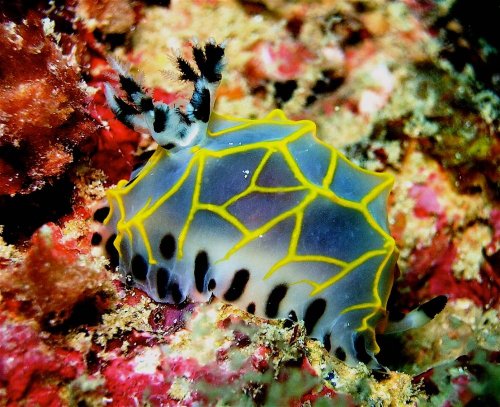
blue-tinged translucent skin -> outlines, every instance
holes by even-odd
[[[383,318],[393,279],[392,269],[397,256],[394,240],[388,233],[386,207],[388,195],[393,182],[392,176],[359,169],[331,147],[316,139],[314,123],[307,121],[289,121],[281,111],[274,111],[262,120],[243,120],[212,114],[205,135],[198,144],[172,152],[159,147],[150,160],[130,183],[123,182],[107,193],[111,211],[105,223],[109,234],[117,234],[114,244],[119,253],[119,267],[123,276],[160,302],[205,301],[213,295],[264,317],[287,318],[291,315],[303,320],[310,335],[321,340],[335,353],[350,363],[362,361],[376,367],[374,355],[378,350],[374,333],[378,321]],[[171,259],[162,243],[167,235],[175,242]]]

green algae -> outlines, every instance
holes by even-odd
[[[500,186],[500,159],[497,152],[500,141],[498,136],[500,127],[499,117],[500,113],[500,98],[489,90],[485,89],[476,81],[473,69],[468,65],[462,73],[456,72],[447,61],[438,60],[437,62],[428,62],[408,67],[401,84],[394,92],[389,102],[379,114],[373,128],[370,140],[387,141],[398,139],[403,142],[413,139],[418,140],[420,148],[438,160],[455,175],[457,182],[465,184],[468,179],[483,175],[493,189]]]

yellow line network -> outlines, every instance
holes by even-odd
[[[157,165],[171,153],[159,148],[136,179],[127,185],[125,181],[107,193],[111,211],[107,221],[111,219],[116,210],[118,214],[117,229],[118,234],[115,245],[120,254],[120,243],[126,233],[131,238],[133,228],[139,233],[147,251],[149,264],[157,263],[144,223],[151,216],[171,197],[180,189],[191,175],[196,174],[190,209],[185,223],[178,238],[177,258],[182,259],[184,255],[184,246],[193,221],[197,213],[203,211],[213,212],[240,232],[241,237],[218,262],[227,260],[245,246],[287,219],[294,219],[294,227],[290,237],[289,247],[287,255],[272,266],[265,275],[265,280],[291,262],[321,262],[338,266],[341,270],[322,283],[309,279],[303,279],[292,284],[309,284],[312,288],[310,295],[314,297],[345,277],[365,262],[375,257],[383,257],[373,279],[372,301],[364,303],[354,304],[344,309],[342,313],[366,309],[370,312],[364,317],[358,330],[373,330],[369,321],[380,312],[387,300],[388,293],[381,294],[379,285],[382,273],[386,270],[395,250],[394,240],[375,220],[368,209],[368,205],[394,183],[391,175],[379,174],[359,168],[346,159],[332,147],[317,139],[315,140],[330,151],[330,161],[321,185],[314,184],[306,178],[287,146],[301,137],[308,135],[315,137],[315,124],[307,120],[298,122],[288,121],[281,111],[273,111],[263,120],[243,120],[217,115],[215,117],[235,124],[217,132],[208,132],[208,137],[216,138],[256,125],[271,124],[285,126],[293,125],[298,130],[281,139],[269,141],[260,141],[247,145],[237,145],[217,151],[198,146],[192,148],[192,156],[183,173],[173,186],[154,202],[150,199],[128,220],[123,201],[131,190]],[[317,255],[297,255],[297,247],[302,231],[304,212],[310,203],[319,197],[324,198],[335,204],[358,211],[384,241],[384,247],[368,251],[349,262],[332,257]],[[252,176],[246,189],[230,198],[220,205],[200,201],[200,197],[205,167],[210,160],[259,150],[264,153]],[[243,222],[229,212],[228,208],[241,199],[253,193],[286,193],[304,190],[305,195],[300,203],[288,210],[281,213],[254,230],[250,230]],[[339,158],[343,160],[355,171],[377,176],[382,180],[358,202],[339,197],[330,188]],[[258,178],[273,154],[281,154],[299,185],[283,187],[263,187],[258,185]]]

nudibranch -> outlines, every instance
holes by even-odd
[[[124,281],[143,290],[156,301],[179,304],[187,300],[198,302],[207,301],[212,295],[261,317],[303,320],[308,335],[320,339],[333,354],[351,364],[361,361],[372,366],[378,366],[374,356],[378,351],[375,335],[376,326],[385,318],[386,305],[393,282],[393,269],[397,256],[395,242],[389,233],[386,207],[393,180],[393,175],[364,170],[350,162],[340,152],[316,138],[316,125],[310,120],[290,121],[281,110],[274,110],[262,119],[249,120],[212,113],[215,93],[223,70],[224,46],[210,41],[203,46],[194,45],[193,55],[197,68],[182,58],[176,58],[181,80],[193,82],[194,91],[185,111],[161,102],[155,102],[119,64],[113,62],[127,99],[121,99],[110,86],[106,85],[106,97],[117,118],[133,129],[149,133],[159,146],[144,166],[133,173],[130,180],[121,182],[107,193],[108,206],[100,208],[93,217],[104,224],[100,233],[112,260],[116,261]]]

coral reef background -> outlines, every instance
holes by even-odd
[[[0,406],[265,405],[500,406],[500,324],[499,319],[500,277],[500,43],[494,26],[500,18],[500,7],[491,1],[441,0],[290,1],[182,0],[164,1],[88,0],[36,1],[0,1]],[[190,42],[195,37],[202,41],[211,37],[227,43],[227,65],[215,110],[241,117],[262,117],[277,106],[293,119],[309,118],[318,124],[319,135],[364,168],[395,173],[396,181],[389,207],[391,230],[400,250],[398,276],[388,308],[393,315],[406,312],[437,295],[446,294],[450,300],[442,313],[424,328],[381,338],[380,361],[391,369],[388,374],[375,374],[362,365],[352,369],[326,352],[320,343],[305,336],[303,324],[262,320],[222,303],[172,305],[153,303],[145,294],[122,285],[104,257],[92,248],[92,210],[104,195],[104,189],[127,177],[142,154],[156,148],[149,136],[131,131],[116,120],[104,102],[103,83],[117,81],[107,61],[109,54],[127,63],[157,99],[184,105],[190,90],[175,77],[174,52],[188,55]]]

